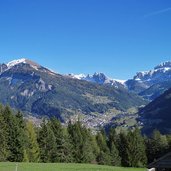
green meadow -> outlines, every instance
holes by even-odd
[[[0,163],[0,171],[144,171],[147,169],[139,168],[126,168],[118,167],[104,166],[88,164],[56,164],[34,163],[18,163],[20,164],[12,163]]]

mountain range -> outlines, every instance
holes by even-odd
[[[124,80],[111,79],[104,74],[102,73],[96,73],[92,75],[88,74],[89,75],[79,74],[80,75],[69,74],[70,77],[75,78],[81,80],[85,80],[91,82],[97,83],[101,85],[108,85],[116,87],[121,87],[126,89],[130,92],[133,92],[137,94],[150,101],[154,100],[156,98],[162,94],[171,87],[171,62],[167,61],[158,65],[153,69],[148,71],[138,72],[136,74],[132,79]]]
[[[89,75],[82,74],[76,75],[72,74],[68,74],[68,76],[71,76],[69,77],[81,80],[84,80],[89,82],[96,83],[101,85],[105,85],[114,86],[116,88],[122,88],[120,87],[124,88],[125,86],[125,80],[122,80],[112,79],[107,76],[103,73],[99,72],[100,73],[96,72],[92,75],[88,74]]]
[[[3,104],[8,104],[14,109],[23,111],[26,117],[30,117],[38,118],[55,116],[64,123],[68,122],[70,120],[75,120],[79,118],[89,127],[94,127],[103,126],[114,121],[116,125],[121,125],[124,127],[129,125],[127,120],[131,120],[131,123],[138,119],[138,122],[144,125],[144,131],[147,132],[152,129],[157,128],[164,132],[168,132],[171,130],[170,123],[171,118],[169,113],[171,101],[171,62],[165,62],[158,65],[152,70],[143,72],[138,72],[132,79],[126,80],[118,80],[109,78],[103,73],[97,73],[85,75],[84,74],[76,75],[72,74],[64,75],[57,73],[34,62],[28,59],[24,58],[12,61],[6,64],[0,64],[0,102]],[[140,111],[136,113],[139,107]],[[116,123],[116,119],[120,121]]]
[[[152,70],[143,72],[139,72],[131,79],[125,82],[129,90],[135,92],[144,98],[150,100],[150,101],[153,100],[162,94],[171,87],[171,62],[167,61],[169,62],[165,62],[158,65]]]
[[[50,117],[55,116],[63,122],[67,122],[67,120],[73,117],[78,116],[83,118],[89,116],[94,116],[92,117],[108,114],[106,113],[111,113],[111,109],[115,114],[114,108],[116,112],[120,111],[123,112],[127,111],[130,107],[137,107],[141,105],[145,105],[146,101],[134,93],[128,92],[125,88],[121,87],[116,87],[107,85],[101,85],[87,81],[71,78],[70,76],[58,74],[30,60],[26,59],[21,59],[12,61],[7,64],[1,64],[0,67],[0,102],[3,104],[9,104],[12,108],[20,110],[24,112],[25,114],[30,115],[37,117]]]

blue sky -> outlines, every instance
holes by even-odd
[[[62,73],[86,73],[103,72],[111,77],[121,79],[127,79],[132,77],[138,71],[151,69],[160,62],[171,60],[171,0],[80,0],[4,0],[0,0],[0,62],[7,62],[14,59],[25,57],[35,61],[56,71]]]

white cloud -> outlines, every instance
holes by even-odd
[[[166,8],[166,9],[155,11],[148,14],[144,15],[145,18],[148,17],[157,15],[168,12],[169,11],[171,11],[171,8]]]

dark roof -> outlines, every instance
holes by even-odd
[[[171,152],[162,157],[152,163],[148,165],[148,168],[171,168]]]

